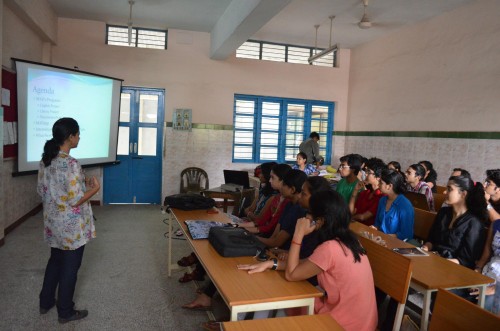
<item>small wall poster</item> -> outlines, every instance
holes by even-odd
[[[182,130],[191,131],[192,127],[192,110],[190,109],[175,109],[173,113],[173,124],[172,126],[174,130]]]

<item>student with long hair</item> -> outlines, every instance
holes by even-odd
[[[277,225],[274,230],[273,234],[269,238],[261,237],[256,237],[268,247],[279,247],[287,250],[290,244],[289,242],[294,230],[297,219],[305,216],[306,211],[299,203],[302,187],[307,177],[303,171],[292,169],[285,175],[280,191],[282,196],[286,198],[289,202],[285,207]]]
[[[307,157],[306,153],[302,152],[299,152],[296,157],[296,164],[292,166],[292,169],[300,170],[304,172],[307,175],[316,175],[318,174],[318,170],[316,168],[313,164],[307,162]]]
[[[406,191],[404,180],[401,174],[394,170],[385,169],[381,172],[380,191],[387,195],[383,197],[379,201],[374,228],[388,234],[395,236],[401,240],[409,240],[413,238],[414,213],[414,209],[410,201],[403,195]]]
[[[269,208],[264,211],[260,217],[257,217],[253,220],[248,222],[240,223],[239,226],[244,228],[253,233],[257,233],[264,237],[268,237],[273,233],[286,205],[288,204],[289,200],[285,198],[282,194],[278,194],[273,197]],[[292,169],[288,164],[277,164],[272,167],[270,178],[270,183],[273,189],[277,191],[281,191],[281,189],[285,175]]]
[[[370,264],[363,248],[353,232],[349,229],[350,217],[350,212],[344,200],[336,191],[322,191],[311,196],[310,203],[310,218],[301,218],[297,222],[288,257],[285,276],[287,280],[292,281],[304,280],[316,275],[320,286],[326,293],[325,297],[315,299],[315,314],[329,314],[346,330],[360,331],[365,330],[375,330],[377,323],[377,311],[373,277]],[[314,231],[318,231],[319,245],[307,259],[299,260],[300,250],[304,238]],[[273,260],[277,265],[277,260]]]
[[[86,179],[79,162],[69,154],[70,150],[77,147],[80,139],[79,125],[73,118],[61,118],[54,123],[52,130],[52,138],[45,143],[43,155],[39,166],[37,192],[42,197],[44,220],[44,234],[45,240],[51,248],[50,257],[46,267],[42,290],[39,296],[40,314],[46,314],[52,307],[57,306],[58,320],[61,324],[85,318],[88,314],[88,310],[75,310],[73,299],[78,273],[82,260],[85,246],[95,235],[94,221],[91,207],[88,200],[99,191],[100,187],[98,180],[94,177]]]
[[[352,214],[352,220],[355,220],[367,225],[373,225],[375,220],[375,216],[377,212],[379,201],[384,194],[380,191],[380,179],[382,171],[387,168],[383,161],[377,158],[372,158],[366,161],[366,165],[364,170],[365,174],[365,178],[364,181],[359,181],[356,185],[351,196],[349,203],[349,208]]]
[[[253,220],[258,217],[269,207],[272,200],[271,198],[277,193],[270,183],[271,171],[273,167],[278,163],[275,162],[267,162],[260,165],[260,170],[259,177],[260,183],[259,187],[258,194],[252,203],[249,207],[245,208],[245,215],[249,220]]]
[[[401,166],[399,162],[397,161],[390,161],[387,165],[389,169],[396,170],[398,172],[402,174],[401,170]]]
[[[433,165],[430,161],[424,160],[425,161],[420,161],[419,164],[424,167],[425,171],[425,175],[423,179],[423,180],[431,189],[433,193],[437,193],[436,183],[437,179],[437,173],[433,167]]]
[[[434,199],[431,188],[427,184],[424,180],[425,174],[426,173],[425,169],[422,165],[418,164],[412,164],[405,173],[407,185],[407,189],[409,192],[413,192],[421,194],[424,194],[427,200],[430,210],[434,212]]]
[[[430,230],[428,239],[422,247],[425,250],[438,252],[443,257],[473,270],[476,262],[480,257],[484,246],[485,238],[485,222],[487,219],[487,204],[485,200],[485,193],[481,183],[474,183],[470,178],[460,176],[456,177],[450,177],[445,192],[445,201],[447,206],[440,209]]]

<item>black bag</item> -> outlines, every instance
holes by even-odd
[[[177,194],[165,197],[164,201],[164,205],[168,208],[174,208],[184,210],[188,210],[209,209],[215,206],[215,200],[211,198],[206,197],[199,194],[189,193],[183,194]]]
[[[256,256],[265,250],[265,245],[257,239],[254,235],[242,228],[236,227],[212,227],[210,230],[208,239],[210,243],[219,254],[224,257]]]

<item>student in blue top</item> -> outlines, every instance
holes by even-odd
[[[307,155],[303,152],[299,152],[296,157],[296,164],[292,166],[292,169],[299,170],[303,171],[306,175],[310,176],[311,175],[318,175],[318,171],[314,165],[310,163],[307,163]]]
[[[380,199],[377,211],[374,228],[375,228],[387,234],[395,236],[401,240],[408,240],[413,238],[414,214],[414,209],[411,203],[403,194],[406,190],[403,176],[395,170],[385,169],[381,175],[380,188],[381,192],[387,195]]]

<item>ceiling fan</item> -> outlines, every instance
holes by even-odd
[[[131,45],[132,41],[132,28],[133,24],[132,19],[132,6],[134,5],[135,1],[131,0],[128,1],[130,8],[129,15],[129,19],[127,24],[128,28],[128,42],[129,46]]]
[[[369,1],[370,0],[362,0],[364,9],[364,13],[361,19],[358,23],[359,28],[364,29],[368,29],[372,27],[372,22],[371,22],[367,13],[367,9]]]

